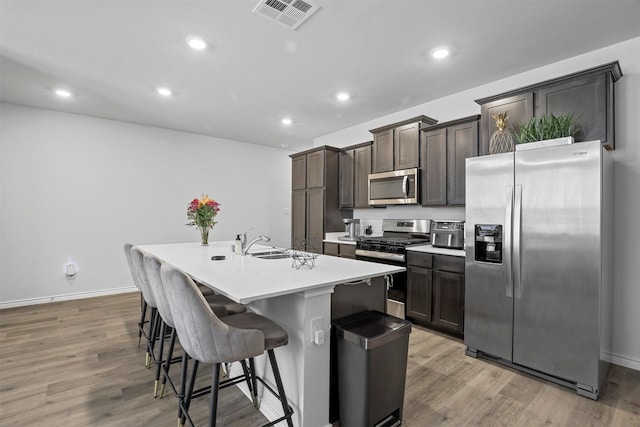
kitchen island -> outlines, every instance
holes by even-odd
[[[229,241],[202,246],[197,243],[149,245],[139,245],[141,249],[154,255],[188,274],[196,280],[239,303],[246,304],[253,311],[271,319],[287,330],[289,337],[288,345],[275,350],[288,399],[295,412],[293,417],[294,425],[315,427],[329,426],[329,393],[331,305],[331,295],[336,285],[365,281],[406,270],[402,267],[321,255],[316,259],[314,268],[292,268],[292,259],[262,259],[248,255],[243,257],[232,253],[233,242]],[[270,420],[278,418],[282,410],[278,401],[269,392],[258,394],[262,399],[260,409]],[[256,359],[257,372],[269,383],[274,384],[267,358],[262,356]],[[312,329],[312,323],[321,325],[324,341]],[[250,252],[269,251],[270,247],[255,245]],[[234,366],[231,370],[240,370],[239,366]],[[241,389],[248,395],[248,391],[241,385]],[[211,260],[223,256],[223,260]]]

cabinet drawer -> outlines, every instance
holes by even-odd
[[[432,268],[433,264],[433,257],[431,254],[425,253],[407,251],[407,264],[413,266],[425,268]]]
[[[339,245],[336,243],[331,243],[325,242],[324,245],[324,254],[334,256],[339,256]]]
[[[433,268],[436,270],[446,271],[456,273],[465,273],[465,257],[447,256],[443,256],[439,255],[433,257]]]

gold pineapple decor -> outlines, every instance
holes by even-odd
[[[514,150],[514,144],[513,137],[509,132],[505,130],[507,127],[508,111],[497,114],[492,116],[496,123],[497,130],[491,135],[489,146],[489,150],[490,154],[495,154],[499,153],[510,152]]]

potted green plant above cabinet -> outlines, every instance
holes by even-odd
[[[553,114],[548,115],[544,115],[532,118],[527,122],[521,125],[516,136],[518,143],[516,147],[517,150],[534,148],[533,142],[538,142],[535,147],[562,144],[569,144],[574,142],[574,137],[580,134],[581,128],[574,118],[574,113],[561,114],[557,116]]]

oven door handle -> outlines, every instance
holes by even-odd
[[[372,251],[360,249],[356,249],[355,254],[357,256],[362,256],[366,257],[392,261],[401,262],[405,262],[405,254],[398,254],[382,252]]]

